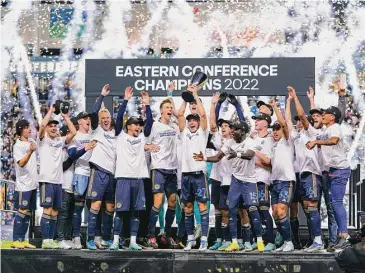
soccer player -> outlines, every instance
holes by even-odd
[[[305,116],[304,111],[295,92],[294,88],[288,86],[289,100],[289,104],[286,111],[287,115],[286,118],[289,129],[294,142],[297,161],[298,163],[302,202],[304,211],[308,211],[310,215],[310,230],[312,237],[314,240],[313,244],[304,250],[308,252],[317,252],[325,248],[322,241],[321,232],[321,224],[319,210],[318,211],[319,186],[322,180],[322,172],[318,160],[319,156],[318,155],[319,151],[317,147],[311,150],[306,149],[305,145],[310,141],[316,139],[315,136],[311,136],[307,130],[304,130],[304,124],[308,127],[309,119]],[[291,100],[294,100],[298,116],[295,117],[297,124],[295,129],[291,129],[293,126],[291,120],[290,104]]]
[[[117,179],[116,190],[116,215],[114,219],[114,239],[110,249],[115,250],[119,250],[119,235],[123,220],[123,213],[131,213],[130,222],[124,224],[130,224],[131,230],[131,236],[129,250],[141,250],[142,248],[137,244],[136,239],[138,230],[139,218],[138,212],[145,209],[145,198],[143,178],[149,177],[146,160],[145,151],[158,152],[158,146],[153,144],[149,145],[145,145],[145,137],[149,136],[153,122],[149,96],[147,92],[141,92],[142,101],[146,108],[146,113],[147,119],[143,134],[141,134],[141,130],[144,124],[143,120],[136,117],[130,117],[126,123],[126,132],[122,131],[123,123],[123,117],[129,100],[133,95],[133,90],[130,86],[125,89],[124,100],[119,109],[116,126],[116,134],[117,138],[116,143],[117,156],[115,178]]]
[[[198,154],[194,152],[194,157],[196,161],[218,162],[223,159],[225,155],[232,161],[232,179],[229,190],[227,200],[229,211],[229,226],[232,242],[224,251],[236,251],[240,249],[237,239],[237,209],[240,204],[242,198],[245,206],[253,223],[257,239],[257,245],[260,252],[264,251],[264,245],[261,233],[261,219],[258,210],[258,196],[255,171],[255,150],[258,150],[253,140],[245,137],[249,130],[249,128],[246,122],[239,121],[238,122],[232,123],[230,127],[234,130],[232,139],[227,142],[215,156],[206,158],[202,153]],[[244,217],[242,211],[239,216]],[[244,222],[249,222],[247,218]]]
[[[71,142],[76,133],[76,129],[68,115],[67,114],[60,113],[66,122],[70,133],[64,137],[60,137],[57,128],[58,121],[50,119],[55,109],[52,105],[42,122],[38,134],[40,165],[39,179],[40,183],[40,193],[41,205],[43,208],[43,214],[41,220],[41,231],[43,240],[42,244],[42,248],[47,249],[60,248],[57,242],[53,240],[55,234],[58,211],[61,207],[62,203],[63,164],[63,148]]]
[[[205,175],[206,167],[206,163],[202,162],[198,163],[193,160],[193,154],[205,151],[208,135],[206,113],[197,93],[199,88],[190,84],[189,89],[194,95],[195,100],[197,103],[197,107],[199,114],[190,114],[185,118],[184,114],[186,109],[186,102],[183,102],[178,112],[178,121],[182,145],[182,186],[182,194],[181,201],[184,205],[185,219],[185,225],[188,238],[187,244],[184,250],[189,250],[196,244],[193,232],[193,219],[194,215],[193,210],[193,203],[195,199],[198,203],[201,218],[202,236],[199,250],[203,251],[207,250],[208,243],[207,239],[209,226],[209,212],[207,208],[207,201],[209,201],[209,189]],[[186,128],[186,119],[189,125]]]
[[[324,116],[322,122],[326,127],[320,138],[321,139],[309,141],[306,145],[308,149],[312,149],[316,146],[321,146],[321,153],[325,169],[328,170],[328,177],[330,188],[330,196],[334,211],[335,218],[338,226],[338,237],[336,243],[329,251],[340,251],[350,245],[348,239],[349,237],[347,229],[347,217],[343,202],[344,196],[351,171],[349,165],[346,155],[346,149],[344,144],[340,125],[338,124],[341,117],[341,111],[336,107],[332,106],[324,111]]]
[[[116,154],[115,131],[112,126],[112,121],[110,113],[106,108],[100,110],[104,97],[110,93],[109,85],[107,83],[102,89],[101,94],[94,105],[91,117],[92,139],[96,141],[96,145],[89,160],[91,171],[89,184],[86,196],[87,199],[91,200],[91,206],[88,217],[88,236],[87,247],[91,250],[95,250],[101,246],[110,247],[113,240],[101,240],[101,238],[95,238],[95,230],[97,222],[97,218],[103,201],[105,202],[105,210],[103,213],[103,235],[107,236],[111,236],[111,232],[114,212],[115,186],[114,174],[115,170]]]
[[[35,150],[37,145],[36,145],[35,141],[30,138],[31,134],[31,129],[30,124],[27,120],[23,119],[16,122],[16,135],[19,137],[13,147],[13,153],[14,157],[16,174],[15,195],[15,206],[18,211],[16,217],[15,215],[13,230],[13,241],[11,245],[12,248],[20,249],[27,248],[35,248],[35,246],[30,244],[28,241],[25,241],[25,236],[29,226],[29,223],[32,211],[36,210],[36,195],[38,184],[37,161]]]
[[[265,114],[271,116],[273,115],[274,111],[273,112],[273,108],[270,104],[266,104],[266,103],[262,101],[258,101],[256,105],[258,109],[260,114]]]
[[[82,216],[82,212],[85,205],[85,197],[89,182],[90,172],[89,160],[91,156],[92,149],[96,146],[96,142],[91,139],[90,129],[91,121],[90,114],[83,111],[78,114],[76,118],[78,123],[78,130],[76,135],[68,148],[69,157],[74,161],[74,173],[72,182],[74,195],[75,195],[75,201],[72,226],[73,226],[73,249],[82,249],[80,237],[80,231]]]

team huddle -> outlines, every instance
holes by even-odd
[[[333,106],[325,110],[314,108],[313,89],[308,92],[312,110],[306,115],[293,88],[289,86],[284,118],[275,101],[258,102],[259,113],[253,117],[255,125],[251,130],[245,119],[241,105],[234,96],[217,93],[212,97],[209,119],[198,95],[199,87],[191,84],[188,89],[195,96],[192,103],[183,102],[179,109],[175,108],[173,97],[169,97],[160,103],[160,119],[153,121],[149,93],[141,92],[141,100],[145,108],[145,118],[135,117],[124,118],[129,100],[133,97],[133,88],[127,87],[115,123],[107,109],[102,107],[104,97],[110,93],[109,85],[105,85],[91,112],[82,112],[72,119],[67,114],[61,113],[66,125],[58,129],[58,121],[51,119],[56,107],[51,107],[42,122],[36,140],[31,139],[31,128],[28,120],[21,120],[16,124],[17,140],[13,148],[16,165],[16,203],[18,211],[14,221],[13,248],[36,248],[25,239],[32,210],[36,208],[37,186],[40,190],[40,203],[43,208],[41,221],[42,249],[82,249],[80,234],[82,214],[86,203],[88,210],[88,221],[86,247],[91,250],[106,248],[113,250],[121,249],[120,235],[125,225],[129,225],[130,233],[129,250],[159,247],[156,237],[156,225],[166,197],[167,206],[164,225],[164,240],[171,249],[179,248],[183,237],[188,236],[183,249],[190,250],[196,246],[196,237],[194,233],[194,218],[200,217],[201,225],[200,251],[212,250],[235,251],[290,252],[302,248],[299,235],[298,206],[300,202],[307,219],[310,237],[304,250],[308,252],[322,251],[325,246],[321,231],[319,204],[323,194],[327,206],[330,224],[328,251],[339,251],[348,245],[346,213],[343,202],[347,182],[350,176],[350,170],[340,128],[341,110]],[[208,248],[209,218],[209,201],[215,206],[216,243]],[[220,109],[226,98],[235,107],[238,119],[230,120],[219,118]],[[146,237],[142,244],[137,238],[142,219],[146,225]],[[207,162],[214,162],[208,179],[212,182],[209,188],[207,173]],[[296,109],[295,126],[292,122],[291,106],[293,102]],[[171,227],[175,219],[178,226],[178,234],[173,234]],[[150,197],[152,208],[146,212],[146,200]],[[36,151],[38,151],[40,168],[38,173]],[[191,113],[185,117],[185,112],[188,105]],[[72,231],[72,242],[67,239]],[[275,221],[277,235],[273,234]],[[272,122],[274,112],[277,120]]]

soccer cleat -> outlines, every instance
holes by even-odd
[[[73,248],[74,247],[73,242],[72,240],[66,240],[65,242],[71,247],[69,248]]]
[[[23,243],[24,242],[18,241],[13,241],[11,244],[11,248],[20,249],[24,249],[25,247]]]
[[[245,242],[244,245],[244,251],[247,252],[252,252],[254,250],[250,242]]]
[[[154,249],[158,249],[158,245],[155,237],[152,237],[147,240],[149,246],[153,248]]]
[[[275,243],[276,247],[277,247],[281,246],[284,242],[283,238],[279,232],[277,232],[276,235],[275,239]]]
[[[114,250],[112,251],[116,250],[119,250],[119,242],[115,243],[113,241],[113,243],[109,248],[109,250]]]
[[[265,246],[263,242],[257,242],[257,248],[259,252],[264,252],[265,248]]]
[[[98,249],[102,250],[106,248],[101,244],[101,240],[100,239],[96,239],[95,237],[94,242],[97,248]]]
[[[178,244],[179,249],[184,249],[184,244],[181,238],[177,238],[176,240],[177,246]]]
[[[197,224],[196,227],[196,231],[195,229],[194,236],[195,240],[196,240],[202,236],[202,229],[200,224]]]
[[[282,251],[285,252],[290,252],[294,251],[294,246],[292,242],[290,241],[284,243],[284,247]]]
[[[186,245],[184,249],[186,251],[190,250],[194,247],[196,246],[196,241],[194,240],[188,240]]]
[[[168,245],[168,240],[166,236],[167,235],[161,235],[163,236],[158,236],[160,244],[161,245],[166,246],[164,245]]]
[[[320,252],[318,251],[324,250],[324,246],[323,242],[322,244],[315,242],[313,242],[312,246],[309,246],[311,247],[305,249],[304,251],[307,252],[311,253],[316,252]]]
[[[215,244],[208,249],[210,250],[217,250],[222,246],[222,242],[217,242],[219,241],[215,242]]]
[[[208,242],[206,241],[201,241],[200,244],[199,251],[206,251],[208,248]]]
[[[43,241],[41,247],[43,249],[53,249],[54,247],[53,242],[50,240],[46,240],[48,241]]]
[[[254,242],[252,244],[252,249],[255,250],[257,249],[257,244],[258,243]]]
[[[179,249],[179,247],[172,237],[167,237],[167,244],[170,249]]]
[[[109,248],[113,243],[113,241],[111,240],[102,240],[101,243],[101,245],[107,248]]]
[[[264,251],[265,252],[270,252],[275,250],[276,248],[275,244],[271,243],[269,243],[265,246]]]
[[[60,249],[60,247],[57,241],[55,240],[51,240],[51,244],[52,243],[54,247],[52,248],[56,249]]]
[[[237,251],[239,250],[239,246],[238,243],[236,243],[232,242],[225,250],[226,252],[230,252]]]
[[[230,242],[228,241],[224,241],[221,246],[221,247],[218,248],[218,251],[225,251],[225,250],[230,244]]]
[[[295,250],[299,250],[303,249],[303,248],[300,242],[295,241],[293,242],[294,248]]]
[[[150,250],[154,249],[148,245],[148,242],[146,238],[138,238],[137,242],[139,246],[140,245],[142,248],[143,249]]]
[[[129,248],[127,249],[134,251],[141,251],[142,249],[142,247],[135,243],[130,243]]]
[[[90,250],[97,250],[97,248],[95,244],[94,240],[90,240],[86,242],[86,247]]]
[[[80,237],[75,237],[73,240],[73,249],[79,250],[83,248],[82,247]]]
[[[70,249],[71,247],[71,246],[67,244],[65,240],[63,240],[59,242],[59,248],[62,249]]]
[[[282,252],[285,246],[285,242],[283,245],[282,243],[282,246],[278,248],[276,248],[275,252]]]

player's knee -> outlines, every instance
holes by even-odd
[[[110,212],[114,212],[115,204],[110,202],[109,202],[107,203],[106,204],[106,211]]]
[[[168,206],[170,207],[174,207],[175,209],[177,201],[176,196],[176,194],[171,194],[168,198]]]
[[[43,212],[49,215],[51,215],[52,209],[52,207],[44,207],[43,210]]]
[[[94,210],[98,210],[99,211],[101,207],[102,201],[96,200],[95,201],[93,200],[91,204],[91,208]]]
[[[317,207],[318,205],[318,201],[307,201],[307,207]]]
[[[31,215],[31,211],[27,209],[23,209],[19,208],[18,211],[19,212],[25,215],[29,215],[30,216]]]
[[[203,211],[207,210],[207,203],[203,202],[198,202],[199,211]]]
[[[193,204],[189,202],[189,203],[184,204],[184,212],[189,214],[192,213],[193,213],[193,208],[194,210]]]
[[[285,217],[286,215],[286,209],[281,207],[278,207],[277,211],[276,212],[276,216],[279,218]]]
[[[53,208],[51,212],[52,217],[53,216],[57,216],[58,214],[58,209],[54,208]]]

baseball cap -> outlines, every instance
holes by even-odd
[[[313,126],[314,122],[313,118],[310,116],[306,115],[306,117],[309,123]],[[299,121],[300,120],[300,116],[295,116],[294,119],[295,121]]]
[[[47,126],[53,124],[57,125],[60,123],[56,120],[49,120],[49,123],[48,121]]]
[[[192,119],[199,121],[200,121],[200,116],[197,114],[190,114],[186,117],[186,121],[187,119],[188,121]]]
[[[90,117],[90,114],[84,111],[83,111],[79,113],[76,118],[78,119],[76,120],[84,119],[82,118]]]
[[[222,126],[224,122],[225,123],[228,124],[230,126],[231,125],[231,121],[230,120],[226,120],[221,118],[221,119],[218,120],[218,126]]]
[[[267,121],[268,125],[270,125],[272,121],[270,116],[266,114],[262,113],[261,113],[256,116],[252,116],[252,119],[257,120],[263,120]]]
[[[309,114],[312,115],[316,113],[320,114],[321,116],[323,114],[324,110],[321,108],[315,108],[317,109],[313,109],[309,111]]]
[[[197,104],[196,99],[195,99],[191,102],[189,103],[191,104]],[[199,98],[200,102],[202,102],[202,100],[203,99]]]
[[[235,129],[240,129],[244,130],[245,134],[246,133],[249,131],[249,127],[247,123],[243,121],[240,120],[232,123],[231,122],[230,128]]]
[[[331,114],[335,116],[335,119],[337,123],[341,117],[341,113],[339,109],[337,108],[338,107],[332,106],[330,107],[325,110],[324,111],[325,114]]]
[[[133,116],[129,118],[128,119],[126,123],[126,128],[128,125],[132,125],[133,124],[143,126],[144,124],[144,123],[143,119],[138,117]]]
[[[19,135],[20,136],[22,131],[24,128],[29,126],[30,124],[28,120],[22,119],[20,120],[16,123],[16,131],[17,135]]]
[[[273,130],[280,130],[282,127],[280,123],[279,122],[275,122],[272,127]]]
[[[62,126],[59,130],[61,136],[66,136],[68,134],[69,130],[68,126],[67,125],[63,125],[65,126]]]
[[[259,108],[264,105],[269,108],[271,112],[271,116],[272,116],[274,111],[273,110],[272,106],[268,104],[266,104],[266,103],[262,101],[258,101],[256,105],[258,108]]]

